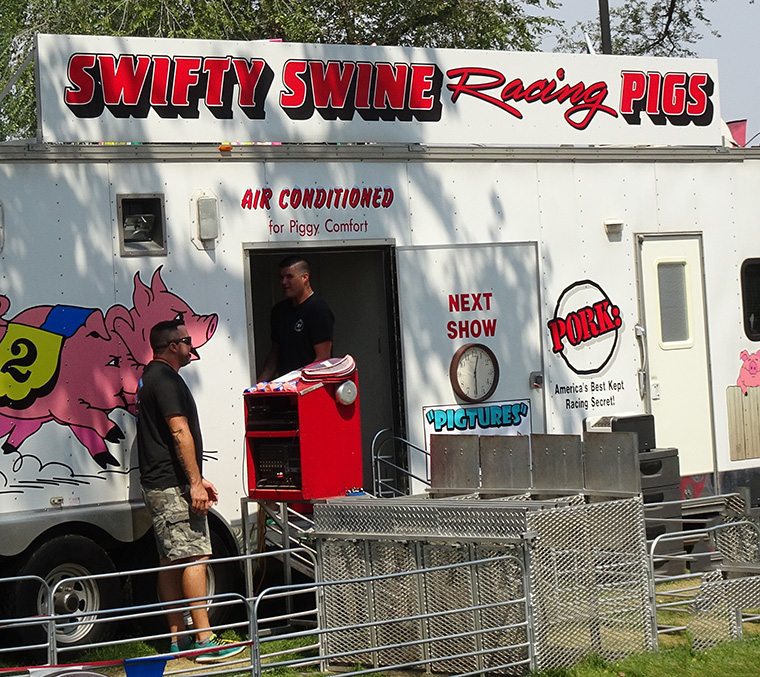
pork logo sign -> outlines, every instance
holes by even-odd
[[[553,318],[547,324],[553,354],[560,356],[573,372],[580,375],[598,374],[610,361],[617,347],[619,331],[622,324],[620,308],[611,301],[600,285],[587,279],[572,283],[561,293],[556,304]]]

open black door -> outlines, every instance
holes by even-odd
[[[355,359],[358,370],[364,462],[364,483],[367,490],[372,492],[371,443],[378,431],[390,428],[396,436],[406,437],[404,415],[395,262],[395,247],[384,245],[344,248],[270,248],[249,250],[255,359],[257,370],[263,362],[270,348],[269,316],[272,306],[282,298],[278,275],[278,263],[284,256],[296,253],[308,260],[311,268],[312,287],[330,306],[336,318],[333,354],[337,356],[349,354]]]

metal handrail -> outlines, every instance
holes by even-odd
[[[389,427],[377,432],[372,441],[371,448],[373,479],[373,490],[376,496],[383,496],[383,490],[388,490],[397,497],[405,494],[387,480],[382,479],[382,468],[389,468],[405,476],[409,479],[418,481],[430,487],[431,483],[429,476],[423,477],[417,475],[393,462],[389,456],[384,456],[380,454],[382,447],[389,442],[398,441],[410,448],[423,454],[425,461],[425,467],[429,470],[430,452],[399,436],[391,434],[378,444],[379,438],[386,433],[393,433]]]

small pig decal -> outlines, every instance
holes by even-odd
[[[119,465],[105,443],[124,440],[124,432],[108,416],[118,408],[134,414],[138,382],[144,367],[153,355],[148,341],[150,328],[161,320],[180,318],[184,320],[196,348],[210,340],[217,327],[217,315],[198,315],[178,296],[168,291],[158,268],[153,275],[150,286],[145,285],[138,274],[134,277],[133,307],[113,306],[106,311],[72,306],[38,306],[24,310],[8,321],[3,318],[10,306],[9,298],[0,295],[0,439],[5,438],[1,450],[6,454],[18,452],[20,445],[50,420],[67,426],[102,468]]]
[[[741,388],[743,395],[747,396],[747,391],[748,387],[755,387],[760,386],[760,350],[754,353],[749,353],[745,350],[741,352],[740,357],[743,363],[736,384]]]

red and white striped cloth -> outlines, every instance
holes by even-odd
[[[301,373],[301,380],[304,382],[341,382],[345,380],[353,374],[356,368],[355,362],[353,357],[349,355],[341,357],[336,357],[312,363],[302,368]]]

